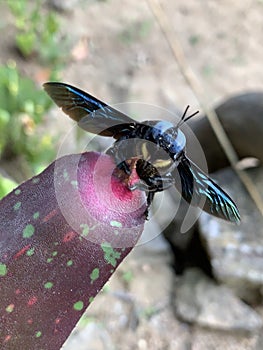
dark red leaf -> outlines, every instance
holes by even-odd
[[[0,235],[0,344],[1,349],[29,349],[56,350],[60,348],[89,304],[109,278],[119,264],[136,243],[143,229],[146,206],[144,193],[139,191],[130,191],[122,178],[112,175],[115,166],[108,155],[90,152],[79,155],[71,155],[61,158],[50,165],[44,172],[22,184],[0,202],[0,216],[1,220]],[[137,176],[134,170],[128,182],[136,181]]]

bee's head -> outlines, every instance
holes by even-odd
[[[185,148],[186,140],[184,133],[176,126],[174,126],[171,122],[165,121],[152,121],[146,122],[151,128],[151,133],[152,141],[169,154],[170,157],[175,160],[177,157],[177,153],[181,153]]]

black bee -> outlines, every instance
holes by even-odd
[[[183,198],[192,205],[196,206],[213,215],[234,222],[240,222],[239,212],[235,204],[229,196],[185,155],[186,139],[184,133],[180,130],[180,126],[195,114],[186,117],[187,108],[179,123],[175,126],[167,121],[150,121],[138,122],[80,89],[67,84],[56,82],[49,82],[44,84],[44,89],[59,107],[70,117],[77,122],[80,127],[89,132],[103,136],[113,137],[117,140],[106,152],[113,156],[117,165],[129,175],[130,169],[127,160],[137,156],[136,170],[140,180],[130,190],[138,189],[145,190],[148,194],[148,205],[152,201],[154,194],[174,186],[179,190]]]

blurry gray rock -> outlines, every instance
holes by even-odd
[[[263,218],[259,212],[241,183],[232,170],[224,170],[217,174],[218,183],[229,193],[236,202],[241,214],[241,225],[234,225],[206,214],[202,214],[200,220],[200,228],[201,234],[211,259],[212,268],[216,278],[231,287],[238,296],[250,303],[256,302],[260,300],[260,289],[262,294],[263,276]],[[263,167],[247,170],[263,199]]]
[[[205,276],[200,270],[194,269],[188,269],[185,273],[179,280],[175,288],[175,298],[174,302],[176,314],[184,321],[193,323],[214,329],[232,331],[255,332],[261,328],[263,323],[261,317],[251,308],[235,296],[231,290],[225,286],[218,285],[212,280]]]
[[[193,350],[263,350],[262,344],[261,342],[261,347],[257,348],[255,347],[260,336],[258,334],[254,334],[248,333],[244,334],[227,332],[220,331],[220,332],[207,329],[207,328],[194,327],[192,331],[191,337],[192,343],[192,347],[187,348]]]
[[[263,334],[260,334],[257,340],[256,345],[254,349],[255,350],[262,350],[263,348]]]
[[[87,326],[79,331],[74,331],[68,339],[64,344],[61,350],[113,350],[115,349],[112,343],[111,337],[109,333],[103,327],[98,324],[94,322],[90,322]]]
[[[70,11],[74,9],[75,7],[80,5],[80,0],[49,0],[49,4],[53,7],[59,11]]]

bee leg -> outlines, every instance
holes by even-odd
[[[147,206],[148,208],[151,204],[153,200],[155,192],[148,192],[147,197]]]
[[[170,175],[172,174],[167,174],[162,177],[163,176],[155,176],[152,178],[148,178],[147,181],[148,189],[151,191],[156,192],[160,192],[165,190],[169,188],[174,185],[174,178]]]
[[[116,166],[119,168],[119,169],[124,171],[127,175],[131,175],[131,171],[129,165],[124,161],[120,163]]]
[[[149,214],[149,208],[153,200],[155,192],[148,192],[147,197],[147,208],[144,213],[144,214],[146,218],[147,221],[149,217],[148,218]]]

